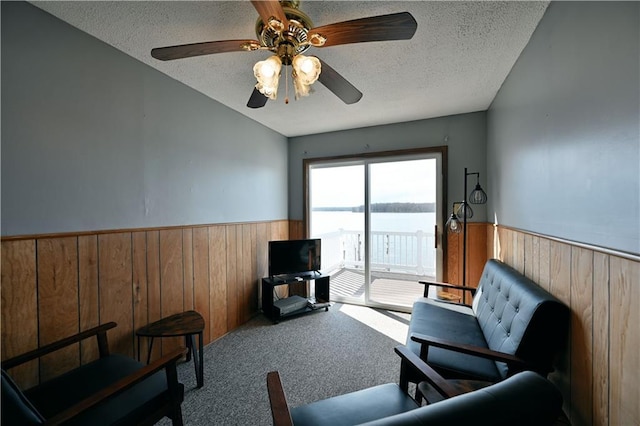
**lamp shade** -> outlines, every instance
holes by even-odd
[[[452,233],[460,233],[462,230],[462,224],[461,224],[459,219],[456,215],[455,213],[452,213],[446,223],[445,226],[448,231]]]
[[[474,213],[472,208],[464,201],[460,203],[459,202],[457,210],[454,213],[460,218],[464,218],[469,219],[473,217]]]
[[[306,56],[299,54],[293,58],[292,64],[293,70],[293,79],[296,99],[309,94],[311,85],[318,79],[321,71],[321,64],[318,58],[311,56]]]
[[[481,187],[479,183],[477,183],[474,190],[470,193],[469,198],[469,202],[473,204],[485,204],[487,201],[487,196],[483,189]]]
[[[282,63],[279,57],[274,55],[266,59],[267,60],[257,62],[254,66],[254,74],[257,80],[256,89],[265,96],[272,100],[276,99]]]

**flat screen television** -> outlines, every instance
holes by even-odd
[[[269,252],[268,256],[269,264],[269,276],[273,277],[283,275],[300,275],[314,271],[319,272],[321,265],[321,239],[305,239],[303,240],[293,240],[269,241]]]

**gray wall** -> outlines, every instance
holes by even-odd
[[[208,98],[32,6],[22,2],[2,2],[2,180],[1,233],[9,235],[287,219],[287,138]]]
[[[504,225],[579,242],[640,254],[640,141],[639,2],[552,2],[534,34],[506,80],[488,112],[488,128],[489,218]]]
[[[468,167],[469,171],[480,172],[481,184],[486,183],[486,112],[474,113],[388,125],[363,128],[344,131],[290,138],[289,143],[289,218],[300,221],[303,217],[303,159],[342,155],[354,155],[373,152],[440,146],[448,145],[448,211],[451,212],[452,202],[463,200],[464,180],[464,168]],[[486,221],[485,206],[473,206],[474,214],[473,221]],[[469,177],[469,186],[475,185],[475,180]]]

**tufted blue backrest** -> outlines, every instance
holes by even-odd
[[[472,306],[474,312],[490,349],[518,356],[534,366],[535,370],[545,376],[554,369],[552,365],[555,357],[566,340],[569,323],[569,309],[551,294],[512,268],[496,259],[490,259],[485,265]],[[512,374],[504,363],[495,363],[503,378]]]

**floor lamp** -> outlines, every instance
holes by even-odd
[[[464,169],[464,198],[462,202],[454,203],[452,213],[445,225],[449,232],[456,233],[463,232],[463,268],[462,285],[466,287],[466,257],[467,235],[467,219],[473,217],[473,211],[468,204],[485,204],[487,200],[487,196],[479,183],[479,172],[469,172],[467,168]],[[467,177],[475,175],[477,179],[475,189],[469,195],[467,201]],[[463,226],[460,225],[460,217],[463,221]]]

